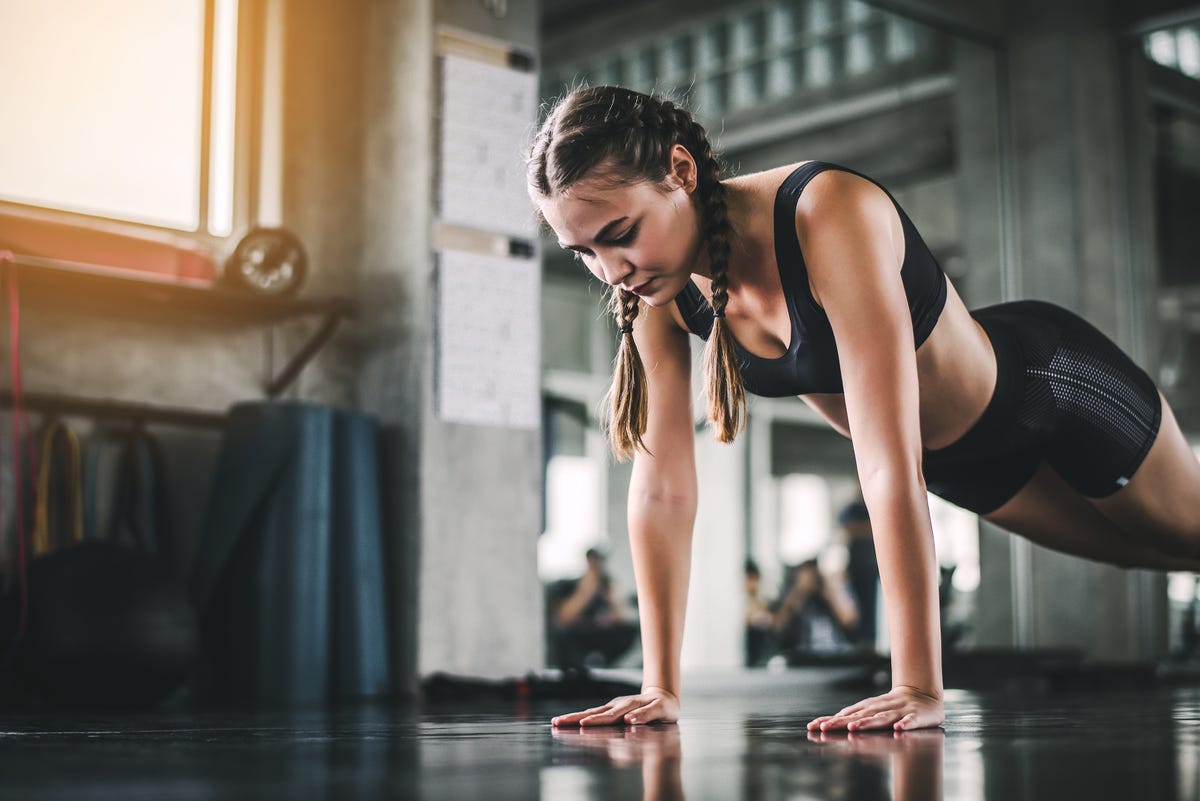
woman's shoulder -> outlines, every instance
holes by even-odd
[[[794,195],[796,216],[799,223],[812,222],[829,223],[844,215],[848,211],[859,210],[874,214],[887,214],[892,204],[886,191],[876,182],[860,173],[835,163],[811,158],[727,179],[727,188],[745,197],[749,195],[754,197],[753,206],[763,210],[773,208],[782,191]]]
[[[752,191],[773,196],[782,184],[791,174],[804,167],[823,163],[816,160],[802,160],[791,163],[768,168],[755,172],[732,176],[725,180],[726,185],[731,188],[742,191]]]
[[[795,213],[798,235],[803,239],[806,231],[818,228],[829,231],[845,226],[855,227],[865,221],[890,225],[896,215],[895,205],[883,187],[861,174],[841,168],[822,169],[806,181],[802,191],[797,196]]]

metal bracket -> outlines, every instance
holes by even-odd
[[[273,339],[268,340],[268,377],[265,383],[264,390],[268,398],[276,398],[289,388],[295,381],[304,368],[312,359],[332,338],[343,316],[335,311],[324,314],[321,324],[315,332],[311,334],[300,348],[276,375],[273,369]],[[269,338],[274,328],[270,327],[268,331]]]

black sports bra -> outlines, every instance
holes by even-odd
[[[777,263],[791,323],[791,340],[787,352],[778,358],[763,358],[748,352],[734,340],[746,390],[759,396],[779,397],[818,393],[841,393],[843,389],[835,340],[828,318],[811,293],[805,264],[796,233],[795,215],[798,198],[809,181],[822,171],[836,169],[851,173],[874,183],[886,192],[898,211],[904,233],[905,253],[901,274],[909,304],[916,347],[920,346],[932,331],[945,304],[947,289],[947,278],[908,216],[885,188],[861,173],[829,162],[809,162],[798,167],[785,179],[777,191],[774,207],[774,242]],[[688,284],[674,299],[691,332],[707,340],[712,328],[712,309],[694,282]]]

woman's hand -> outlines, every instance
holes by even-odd
[[[551,722],[554,727],[573,725],[590,726],[620,724],[641,724],[657,721],[672,723],[678,721],[680,709],[679,697],[662,688],[647,686],[639,694],[619,697],[602,706],[560,716],[553,718]]]
[[[807,724],[808,731],[826,731],[837,730],[858,731],[891,728],[898,731],[939,726],[944,720],[944,708],[941,699],[912,687],[900,685],[885,694],[866,699],[843,709],[835,715],[819,717]]]

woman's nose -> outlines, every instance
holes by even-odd
[[[601,269],[603,275],[606,282],[611,285],[619,285],[633,272],[632,268],[622,259],[615,255],[599,257]]]

